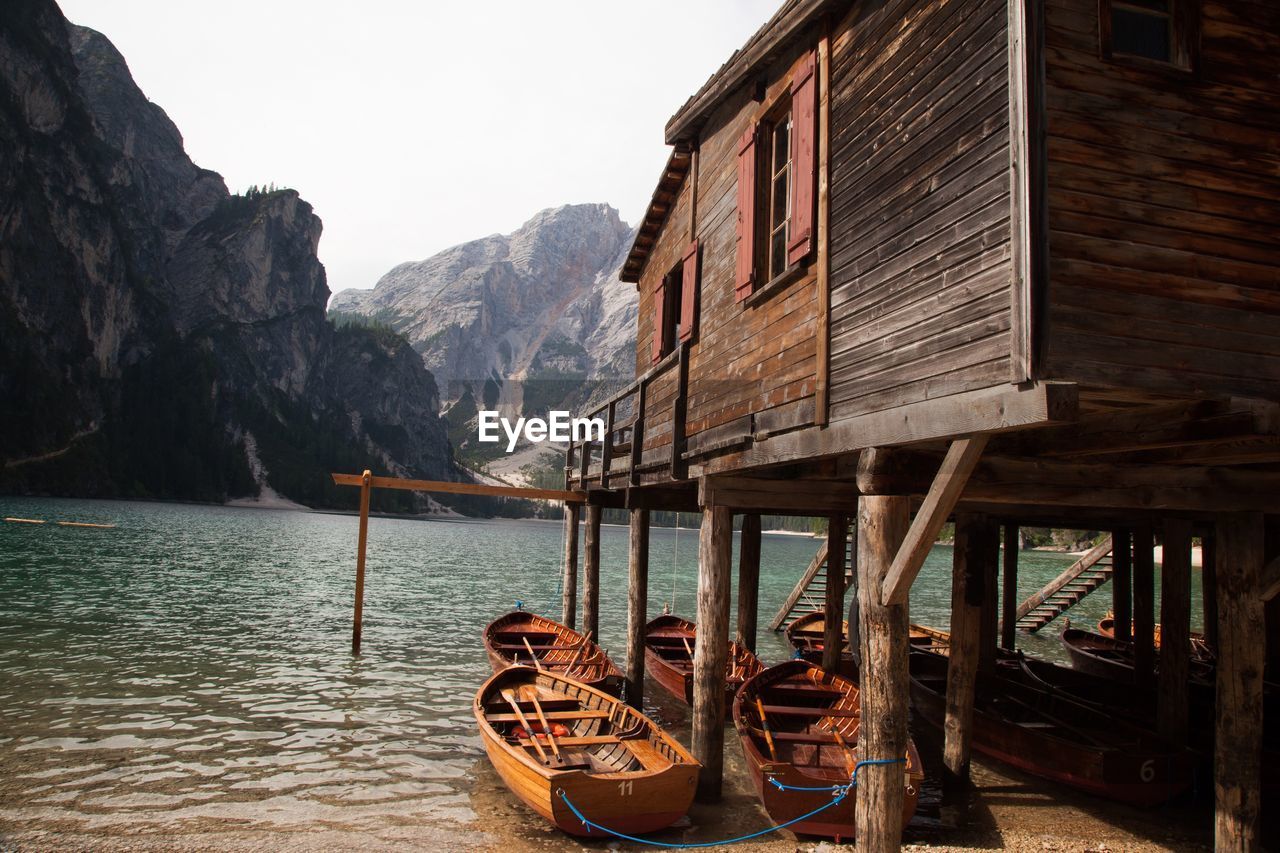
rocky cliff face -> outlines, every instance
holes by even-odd
[[[546,411],[548,407],[573,407],[587,388],[631,378],[634,373],[635,288],[618,282],[617,274],[633,233],[608,204],[566,205],[538,213],[513,234],[491,236],[448,249],[426,260],[401,264],[383,276],[372,290],[346,290],[333,297],[330,311],[374,317],[406,335],[453,401],[469,394],[514,414]]]
[[[214,499],[256,493],[263,485],[309,504],[346,504],[355,498],[329,485],[327,471],[368,467],[431,478],[454,478],[434,379],[402,338],[371,326],[334,327],[324,317],[329,290],[316,253],[322,223],[293,190],[230,195],[221,177],[190,162],[176,126],[134,86],[124,59],[102,34],[68,24],[49,0],[11,0],[0,19],[0,445],[0,488],[21,491]]]

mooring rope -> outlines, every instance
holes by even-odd
[[[807,813],[784,823],[775,825],[746,835],[724,840],[689,843],[661,842],[621,833],[590,820],[572,802],[562,788],[556,788],[556,793],[588,830],[598,830],[621,839],[650,846],[671,849],[699,849],[731,844],[755,839],[806,820],[844,801],[857,783],[857,773],[862,766],[868,766],[905,763],[905,758],[888,759],[870,759],[858,761],[847,784],[813,788],[783,785],[771,777],[770,781],[782,790],[831,792],[832,796],[830,801]]]

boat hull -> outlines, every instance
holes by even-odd
[[[653,619],[645,627],[645,652],[646,670],[664,690],[679,701],[693,705],[693,665],[687,650],[695,647],[696,625],[677,616],[664,614]],[[746,649],[730,641],[726,675],[725,708],[731,707],[736,692],[745,680],[764,668],[756,656]]]
[[[516,664],[532,664],[522,643],[513,640],[518,636],[530,636],[535,638],[531,644],[537,653],[541,652],[538,663],[544,668],[569,677],[616,697],[621,695],[625,681],[624,675],[599,647],[579,633],[558,622],[526,611],[514,611],[497,618],[486,627],[483,637],[487,656],[492,670],[496,673]],[[554,648],[543,649],[547,644]],[[585,646],[580,653],[579,646]]]

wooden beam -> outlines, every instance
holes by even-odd
[[[725,506],[736,510],[765,512],[770,511],[824,515],[854,505],[859,493],[854,484],[834,481],[806,481],[799,483],[792,479],[776,479],[728,476],[703,477],[699,481],[699,503],[703,506],[712,505]]]
[[[1218,525],[1218,549],[1222,564],[1232,569],[1218,575],[1219,648],[1217,668],[1214,779],[1216,805],[1215,849],[1219,851],[1254,851],[1261,848],[1260,829],[1263,728],[1263,677],[1266,661],[1266,630],[1263,599],[1259,594],[1262,581],[1265,529],[1262,515],[1255,513],[1240,513],[1220,518]]]
[[[957,517],[953,562],[949,657],[944,728],[944,765],[948,772],[959,779],[968,775],[971,748],[973,707],[980,653],[982,606],[985,595],[985,527],[990,523],[981,516],[964,514]]]
[[[1268,563],[1262,573],[1259,593],[1262,600],[1269,601],[1275,598],[1280,592],[1280,558],[1275,558]]]
[[[1017,621],[1016,612],[1019,601],[1017,584],[1019,544],[1018,524],[1006,524],[1003,529],[1003,557],[1001,626],[1001,648],[1011,651],[1015,650]]]
[[[1133,617],[1134,673],[1135,681],[1139,686],[1148,687],[1153,683],[1155,610],[1154,599],[1154,546],[1152,528],[1144,523],[1133,530]]]
[[[602,508],[596,505],[588,504],[586,513],[582,616],[582,628],[584,633],[588,633],[594,638],[599,638],[599,594],[600,550],[600,530],[602,515]]]
[[[743,516],[740,533],[737,631],[736,642],[754,653],[757,643],[760,559],[761,553],[761,520],[759,514],[749,513]]]
[[[382,488],[441,493],[492,496],[536,500],[554,500],[569,503],[582,503],[587,500],[584,492],[452,482],[423,480],[380,476],[371,476],[372,488]],[[358,486],[362,484],[362,475],[333,473],[332,478],[335,485]]]
[[[826,428],[808,428],[758,441],[740,453],[709,459],[690,468],[690,476],[705,476],[852,453],[863,449],[946,439],[956,436],[1006,432],[1034,426],[1074,422],[1079,414],[1077,386],[1061,383],[1039,383],[1020,386],[1004,385],[932,399],[854,417],[833,419]]]
[[[725,507],[711,506],[703,511],[699,547],[699,573],[694,664],[692,753],[702,764],[696,795],[701,802],[717,802],[722,792],[726,675],[728,652],[728,628],[732,549],[732,511]]]
[[[1201,538],[1201,582],[1203,631],[1206,644],[1211,649],[1218,649],[1217,569],[1218,563],[1217,558],[1216,535],[1210,534]]]
[[[953,441],[921,507],[912,523],[902,548],[897,555],[886,579],[883,597],[886,604],[905,604],[912,584],[946,520],[951,513],[988,440],[985,434]]]
[[[982,517],[982,523],[976,532],[979,540],[974,544],[979,563],[980,575],[979,588],[981,593],[979,645],[979,671],[990,673],[995,670],[999,637],[999,613],[1000,527],[987,517]]]
[[[576,616],[578,574],[577,570],[578,558],[578,531],[581,508],[579,504],[570,503],[565,506],[564,527],[564,559],[562,573],[562,623],[570,628],[574,628]]]
[[[362,618],[366,557],[372,476],[370,470],[365,470],[360,479],[361,486],[355,586],[352,643],[352,654],[360,654],[362,638]]]
[[[1158,728],[1162,736],[1175,744],[1184,744],[1187,738],[1189,717],[1188,694],[1190,639],[1190,608],[1191,534],[1190,523],[1180,519],[1168,519],[1163,526],[1163,554],[1161,566],[1161,640],[1159,654],[1158,704]]]
[[[824,606],[824,647],[821,666],[829,673],[838,673],[844,641],[843,612],[848,521],[846,515],[838,514],[830,517],[828,524],[826,582]]]
[[[895,555],[900,552],[908,527],[909,499],[899,496],[865,496],[859,500],[857,543],[859,657],[866,673],[860,684],[862,722],[859,737],[859,757],[874,759],[903,758],[907,755],[909,703],[909,617],[907,604],[889,604],[883,597],[884,583]],[[881,853],[898,850],[901,842],[901,818],[905,793],[902,764],[862,766],[858,778],[855,815],[857,850]]]
[[[648,510],[636,509],[630,511],[630,528],[628,574],[627,668],[627,701],[634,708],[642,711],[645,668],[645,654],[644,637],[647,618],[647,597],[648,587],[650,515]]]
[[[1132,637],[1132,548],[1131,531],[1122,528],[1112,532],[1112,592],[1115,636],[1117,640],[1130,641]]]

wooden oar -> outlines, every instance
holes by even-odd
[[[529,642],[527,637],[522,637],[524,645],[532,659],[536,669],[540,670],[543,668],[541,662],[534,652]]]
[[[843,751],[846,767],[850,774],[850,778],[853,779],[856,769],[856,764],[852,757],[852,753],[837,726],[829,721],[828,728],[835,737],[839,746]]]
[[[593,632],[588,630],[585,635],[566,671],[571,670],[578,665],[580,659],[590,643],[590,638]]]
[[[516,716],[528,734],[536,750],[544,763],[550,764],[550,759],[545,750],[537,739],[531,725],[520,708],[518,702],[514,699],[509,691],[503,690],[501,694],[511,707]]]
[[[536,685],[529,696],[529,701],[533,704],[535,712],[542,726],[557,761],[563,764],[563,758],[558,745],[551,730],[551,727],[536,696],[537,690]]]
[[[687,637],[681,637],[684,646],[691,660],[694,658],[694,652],[688,641]]]
[[[767,719],[762,701],[758,695],[755,700],[763,731],[765,735],[766,742],[770,752],[771,759],[775,761],[777,760],[776,748],[774,742],[770,726]]]

